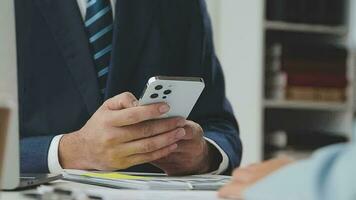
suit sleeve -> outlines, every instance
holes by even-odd
[[[204,91],[193,111],[192,116],[193,120],[197,121],[202,127],[206,137],[214,141],[227,154],[229,162],[228,168],[224,174],[230,174],[232,170],[240,164],[242,152],[242,145],[239,136],[239,128],[233,113],[232,107],[226,97],[225,90],[225,82],[221,66],[214,50],[212,28],[205,1],[203,0],[199,0],[199,8],[200,12],[199,19],[194,26],[196,27],[201,26],[203,38],[202,45],[202,63],[204,74],[205,86],[206,86]]]
[[[35,137],[21,138],[20,151],[21,152],[20,157],[20,161],[21,173],[47,173],[49,172],[48,165],[48,150],[52,140],[54,136],[42,136],[38,137]]]
[[[319,200],[351,200],[356,198],[356,175],[355,171],[356,161],[356,144],[350,145],[338,145],[325,148],[316,152],[312,158],[286,167],[271,175],[258,183],[247,191],[245,195],[247,200],[283,200],[287,199],[292,200],[308,199]]]

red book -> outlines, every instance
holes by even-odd
[[[348,83],[347,79],[345,75],[326,74],[320,73],[297,73],[295,74],[288,74],[287,77],[287,85],[289,86],[293,86],[314,87],[323,87],[342,88],[346,88]]]

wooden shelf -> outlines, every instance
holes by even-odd
[[[300,32],[309,33],[324,34],[328,34],[340,36],[344,36],[348,34],[348,29],[344,26],[334,26],[318,25],[308,24],[292,23],[280,21],[266,21],[265,24],[265,29],[270,30],[282,31],[291,32]]]
[[[309,110],[313,110],[334,111],[345,111],[349,108],[348,104],[344,103],[321,102],[317,102],[299,101],[278,100],[265,100],[264,103],[264,107],[268,109],[292,109]]]

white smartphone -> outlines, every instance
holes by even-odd
[[[159,118],[180,117],[187,118],[200,96],[205,87],[204,80],[198,77],[177,77],[161,76],[157,76],[149,79],[147,84],[139,101],[139,105],[145,105],[164,102],[170,106],[170,111],[164,115]]]

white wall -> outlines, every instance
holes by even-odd
[[[207,0],[213,23],[215,36],[215,44],[217,52],[223,67],[226,79],[227,95],[233,106],[235,113],[240,125],[242,139],[244,147],[243,164],[253,163],[261,160],[262,156],[262,97],[263,93],[262,88],[262,73],[263,33],[263,16],[264,6],[262,0]]]
[[[16,49],[15,28],[14,5],[14,0],[0,0],[0,72],[0,106],[10,108],[10,125],[6,140],[6,144],[13,144],[11,145],[6,145],[5,150],[5,160],[6,160],[1,179],[5,181],[1,184],[7,189],[17,187],[19,179],[15,177],[19,177],[19,145],[13,145],[19,143],[18,117],[17,96],[17,78]]]
[[[349,11],[349,18],[350,34],[350,44],[351,44],[353,49],[355,49],[356,47],[356,13],[351,11],[355,11],[356,9],[356,2],[351,0],[350,0]]]
[[[355,53],[356,51],[356,12],[351,12],[356,10],[356,1],[350,0],[349,11],[349,26],[350,28],[349,43],[353,53],[355,54],[352,56],[356,57]],[[353,135],[352,139],[355,140],[356,136],[356,119],[354,116],[353,129]],[[355,93],[356,95],[356,87],[354,86],[354,109],[355,114],[356,112],[356,98]],[[354,77],[356,77],[356,73],[355,66],[354,67]],[[355,81],[354,84],[356,84]]]

